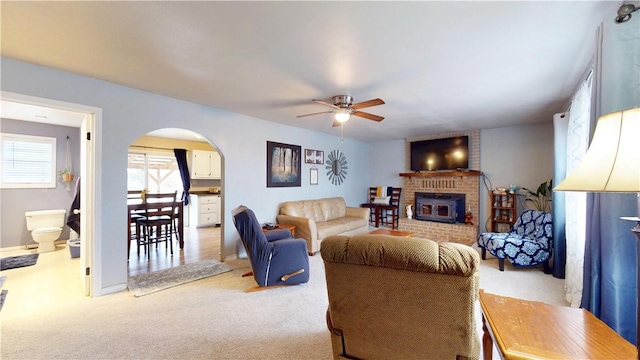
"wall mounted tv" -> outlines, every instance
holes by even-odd
[[[466,170],[469,166],[469,159],[468,136],[460,136],[456,137],[410,142],[410,158],[412,171],[431,171],[454,170]]]

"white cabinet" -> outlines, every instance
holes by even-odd
[[[221,179],[221,159],[219,154],[215,151],[195,150],[191,150],[191,179]]]
[[[190,195],[190,201],[189,222],[190,226],[201,227],[212,226],[220,224],[220,217],[221,195]]]

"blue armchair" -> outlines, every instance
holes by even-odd
[[[478,241],[478,245],[481,249],[482,260],[486,260],[486,251],[488,251],[499,260],[499,267],[500,271],[504,271],[504,259],[507,258],[515,267],[522,267],[533,266],[543,264],[544,272],[548,274],[550,272],[549,259],[551,258],[553,245],[552,216],[550,213],[534,210],[526,210],[520,215],[509,233],[483,233],[479,235]]]
[[[264,233],[252,210],[244,206],[240,206],[232,211],[235,226],[240,236],[250,262],[254,278],[260,287],[264,287],[276,285],[291,285],[309,282],[309,261],[306,242],[304,239],[293,239],[290,231],[285,229]]]

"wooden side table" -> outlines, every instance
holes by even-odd
[[[623,338],[591,313],[584,309],[559,306],[490,294],[480,290],[479,299],[482,310],[483,334],[482,343],[484,359],[492,359],[492,346],[494,342],[503,359],[611,359],[636,359],[637,354],[635,346]]]
[[[291,232],[293,238],[294,236],[295,238],[295,231],[296,227],[295,225],[281,224],[274,224],[278,227],[275,229],[262,229],[264,233],[265,233],[276,230],[287,229]]]

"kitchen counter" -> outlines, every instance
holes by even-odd
[[[189,225],[194,227],[219,226],[220,222],[221,198],[220,192],[213,193],[205,190],[197,190],[190,195]]]
[[[217,192],[201,191],[189,191],[189,194],[192,195],[221,195],[221,192]]]

